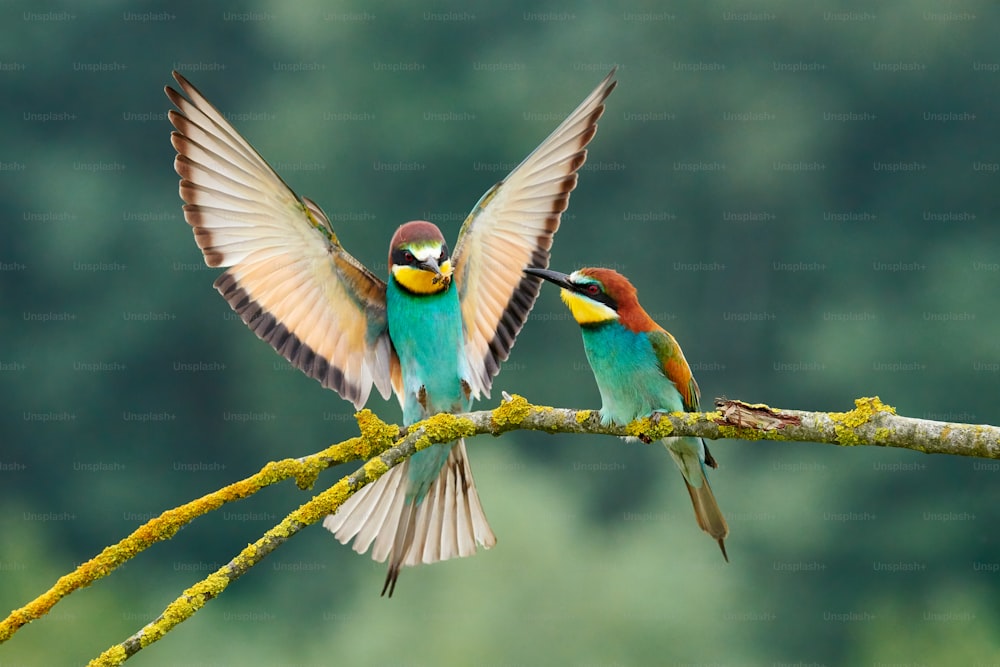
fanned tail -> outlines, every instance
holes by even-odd
[[[452,448],[440,473],[422,500],[407,499],[409,459],[391,469],[376,482],[358,490],[336,513],[325,518],[323,524],[343,545],[354,539],[352,548],[359,553],[365,553],[372,545],[372,559],[382,562],[389,558],[389,567],[382,594],[392,596],[401,567],[432,563],[475,554],[478,544],[488,549],[497,543],[482,508],[468,461],[464,440],[459,440]]]

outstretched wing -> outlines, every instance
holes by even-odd
[[[687,362],[679,345],[670,333],[662,329],[648,332],[649,338],[665,375],[674,385],[683,400],[684,409],[687,413],[699,411],[700,391]]]
[[[245,323],[258,335],[295,366],[360,408],[368,399],[373,382],[384,397],[389,397],[392,348],[388,337],[385,307],[385,284],[342,248],[325,214],[309,199],[298,197],[213,106],[178,72],[174,76],[187,98],[168,86],[164,91],[179,111],[170,110],[169,118],[176,130],[170,138],[178,153],[174,165],[179,176],[185,216],[209,266],[229,267],[214,284]]]
[[[578,171],[586,159],[586,147],[596,133],[597,122],[604,110],[604,102],[616,85],[613,69],[575,110],[518,166],[508,176],[485,193],[464,222],[454,253],[455,278],[460,297],[465,333],[465,353],[471,375],[469,379],[473,395],[488,394],[499,364],[506,359],[538,295],[542,278],[522,273],[526,267],[547,268],[553,237],[559,226],[561,213],[567,208],[570,192],[576,187]]]

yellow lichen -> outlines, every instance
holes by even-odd
[[[118,644],[108,649],[88,664],[88,667],[93,667],[114,666],[122,664],[128,659],[128,655],[124,646]]]
[[[655,425],[653,419],[647,417],[638,419],[625,426],[626,435],[629,437],[636,437],[641,439],[658,440],[670,436],[673,431],[673,425],[668,419],[657,419]]]
[[[519,395],[514,394],[509,401],[506,401],[492,411],[492,421],[497,426],[511,425],[513,426],[521,424],[530,414],[531,410],[531,406],[525,398]]]
[[[420,451],[425,449],[437,443],[425,434],[414,441],[414,447],[416,451]]]
[[[591,416],[592,412],[591,410],[580,410],[575,414],[575,419],[578,424],[582,424],[588,420]]]
[[[380,419],[370,410],[366,408],[355,414],[355,418],[358,424],[361,436],[355,447],[359,459],[368,459],[392,445],[395,440],[399,435],[399,428],[394,425],[388,424]]]
[[[316,459],[307,459],[294,474],[296,484],[299,489],[306,490],[312,488],[321,471],[327,467]]]
[[[255,544],[249,544],[237,557],[236,561],[243,560],[251,560],[255,558],[257,554],[257,548]]]
[[[470,437],[475,435],[475,424],[468,418],[459,418],[454,415],[446,413],[441,413],[431,417],[419,424],[424,430],[426,434],[437,442],[448,442],[463,437]]]
[[[881,412],[885,412],[889,414],[896,415],[896,410],[893,406],[883,403],[878,396],[869,398],[859,399],[859,400],[868,402],[874,411]]]
[[[865,442],[854,430],[868,423],[873,417],[879,413],[895,414],[895,408],[882,403],[878,396],[875,397],[863,397],[855,400],[855,409],[848,412],[840,413],[834,412],[828,413],[830,418],[835,424],[834,428],[838,444],[849,446],[861,444]]]
[[[650,418],[644,417],[633,421],[625,426],[626,435],[630,437],[650,437],[650,439],[656,439],[651,436],[653,428]]]
[[[882,403],[878,396],[873,397],[863,397],[855,400],[855,409],[845,413],[829,413],[832,419],[849,427],[857,427],[866,423],[876,414],[882,412],[890,414],[896,414],[895,408]]]
[[[373,458],[364,465],[364,470],[366,475],[366,479],[370,482],[375,480],[389,470],[389,466],[379,458]]]
[[[320,453],[300,459],[287,459],[268,463],[258,473],[184,505],[167,511],[136,528],[133,533],[116,544],[107,547],[99,554],[62,577],[47,591],[20,609],[12,611],[0,624],[0,642],[7,640],[22,626],[44,616],[59,600],[109,574],[116,568],[156,542],[170,539],[184,526],[196,518],[226,504],[250,496],[266,486],[293,477],[301,487],[308,488],[315,480],[320,471],[332,464],[364,457],[370,459],[373,448],[379,451],[390,446],[399,435],[397,427],[386,424],[366,410],[357,415],[362,436],[328,448]],[[320,521],[344,502],[350,490],[345,481],[324,492],[331,494],[321,503],[308,503],[292,515],[295,521],[308,525]],[[170,609],[168,616],[184,621],[204,600],[192,608],[191,602],[179,599]],[[141,637],[142,646],[159,638],[173,623],[163,620],[152,625]],[[278,536],[289,536],[294,531],[291,523],[282,522],[272,533]],[[387,467],[379,461],[366,474],[376,473]],[[110,649],[99,660],[117,661]],[[327,511],[312,510],[317,504],[326,507]],[[225,587],[224,583],[210,594],[215,595]]]
[[[341,506],[347,500],[349,488],[346,483],[339,483],[326,492],[325,497],[331,510],[335,510]],[[309,519],[308,524],[316,523],[331,512],[328,511],[317,513],[321,515],[317,518],[306,515],[302,516],[304,520]]]
[[[856,434],[852,428],[838,424],[835,426],[836,440],[840,445],[849,446],[854,446],[863,443],[862,439]]]
[[[874,436],[874,441],[878,444],[884,444],[888,442],[890,438],[892,433],[890,429],[885,427],[881,427],[876,429]]]
[[[303,505],[286,519],[307,525],[311,525],[320,522],[328,515],[334,512],[347,500],[349,489],[346,478],[339,481],[333,486],[317,496],[314,496],[310,502]]]

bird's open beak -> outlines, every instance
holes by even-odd
[[[442,273],[436,259],[430,258],[422,262],[420,262],[419,267],[424,270],[430,271],[434,273],[438,276],[442,276]]]
[[[530,267],[524,269],[525,273],[540,277],[562,288],[571,290],[575,287],[569,281],[569,276],[566,274],[546,269]]]
[[[432,283],[436,284],[440,282],[447,282],[450,278],[450,272],[446,273],[442,269],[435,258],[429,258],[429,259],[420,263],[419,267],[424,270],[432,272],[436,275],[432,280]],[[445,265],[449,264],[446,260]]]

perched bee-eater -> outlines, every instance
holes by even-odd
[[[311,199],[297,196],[231,124],[178,72],[173,75],[186,97],[167,86],[166,93],[178,110],[169,112],[185,216],[209,267],[229,267],[214,284],[246,324],[292,364],[360,408],[367,402],[373,383],[384,398],[395,392],[407,425],[437,413],[468,411],[474,398],[489,394],[493,378],[508,355],[538,294],[542,280],[522,270],[548,266],[550,248],[608,96],[615,86],[613,70],[524,161],[478,200],[462,227],[452,256],[438,227],[427,221],[413,221],[400,226],[390,240],[387,283],[374,275],[342,247],[327,216]],[[390,565],[382,593],[392,595],[401,567],[473,555],[479,546],[492,547],[496,540],[481,507],[463,441],[424,449],[353,495],[323,526],[362,554],[374,544],[372,557]]]
[[[602,423],[626,424],[636,419],[649,416],[654,412],[698,412],[700,395],[698,386],[676,340],[653,320],[638,302],[636,289],[625,277],[613,270],[604,268],[583,268],[568,275],[542,268],[528,267],[525,273],[543,278],[561,287],[561,297],[580,326],[587,358],[594,374],[602,401],[600,413]],[[717,540],[724,557],[728,561],[724,540],[728,534],[728,527],[707,480],[703,466],[718,467],[702,438],[693,437],[667,437],[662,441],[683,475],[699,527]]]

